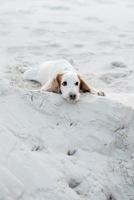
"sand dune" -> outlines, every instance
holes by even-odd
[[[134,128],[134,94],[134,86],[133,82],[134,78],[134,71],[133,67],[134,63],[133,55],[134,49],[133,41],[134,23],[134,2],[131,0],[75,0],[62,1],[58,0],[47,1],[37,0],[22,1],[12,0],[1,1],[0,12],[0,115],[0,200],[92,200],[134,200],[134,160],[133,156],[134,148],[134,136],[133,132]],[[36,83],[24,81],[22,77],[25,70],[31,67],[36,67],[43,61],[64,58],[70,61],[80,72],[84,74],[90,84],[105,91],[107,97],[99,97],[87,94],[82,95],[79,102],[75,104],[68,104],[60,95],[46,92],[41,94],[37,89],[41,86]]]

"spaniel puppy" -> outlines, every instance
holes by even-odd
[[[102,96],[106,95],[101,91],[97,91],[89,86],[88,84],[82,77],[74,68],[68,61],[61,59],[63,60],[49,61],[44,63],[40,65],[38,69],[33,69],[29,70],[24,73],[24,79],[29,80],[33,80],[38,82],[41,83],[42,87],[41,90],[46,91],[58,93],[62,93],[61,94],[65,100],[66,99],[68,102],[73,103],[79,100],[80,94],[82,92],[87,92],[98,95]]]

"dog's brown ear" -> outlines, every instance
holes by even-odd
[[[61,83],[62,74],[57,74],[56,77],[55,77],[50,85],[50,87],[46,90],[50,92],[60,93],[60,89]]]
[[[87,84],[86,81],[80,76],[82,75],[78,75],[78,77],[80,81],[80,90],[85,93],[86,92],[91,92],[91,89],[89,85],[88,86],[88,82]]]

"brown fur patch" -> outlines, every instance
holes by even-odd
[[[47,91],[51,92],[60,93],[60,88],[62,76],[64,74],[58,74],[57,73],[56,78],[54,78],[50,86],[50,89],[49,87]]]
[[[87,84],[86,82],[79,74],[78,77],[80,81],[80,90],[85,93],[86,92],[91,92],[91,89],[89,85],[88,86],[88,82]]]

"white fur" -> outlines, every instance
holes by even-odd
[[[63,98],[67,99],[69,101],[74,102],[79,100],[80,94],[80,88],[79,90],[80,81],[76,72],[74,71],[67,71],[63,74],[62,79],[62,84],[65,80],[67,82],[67,86],[63,86],[61,83],[61,88],[60,88]],[[76,99],[75,100],[71,100],[69,97],[70,94],[74,94],[76,95]],[[78,82],[78,85],[75,85],[76,82]]]
[[[77,71],[74,68],[69,62],[63,59],[59,60],[46,62],[42,64],[36,69],[31,69],[25,72],[24,75],[24,79],[28,80],[32,80],[37,81],[43,85],[41,89],[45,91],[47,91],[49,88],[52,82],[58,73],[63,74],[62,77],[62,81],[61,85],[60,90],[62,94],[63,98],[67,99],[69,101],[73,102],[78,101],[78,100],[80,96],[80,90],[79,88],[80,84],[80,80],[79,80]],[[70,98],[70,94],[74,94],[76,95],[76,99],[75,100],[71,100]],[[62,84],[65,80],[67,82],[67,86],[63,86]],[[94,89],[92,89],[91,93],[95,93],[98,92]],[[78,85],[75,85],[76,82],[78,82]]]
[[[72,65],[67,61],[63,59],[60,60],[50,61],[45,62],[40,65],[39,66],[38,68],[34,69],[30,69],[25,72],[23,77],[25,78],[23,79],[30,80],[34,80],[40,83],[41,83],[41,85],[47,84],[49,82],[54,78],[56,77],[57,73],[64,73],[66,71],[75,71]]]

